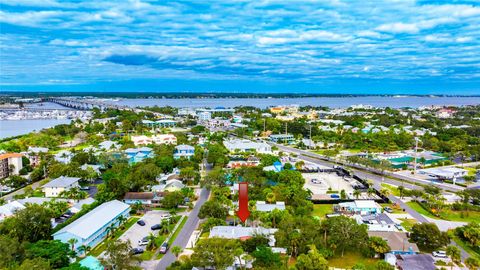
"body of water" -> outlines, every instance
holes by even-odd
[[[41,119],[37,120],[0,120],[0,139],[21,135],[29,133],[33,131],[38,131],[42,129],[52,127],[56,125],[63,124],[67,124],[72,121],[69,119]]]
[[[395,97],[391,96],[387,97],[381,96],[363,96],[359,97],[315,97],[293,98],[198,98],[166,99],[157,98],[149,99],[124,99],[113,103],[132,107],[157,106],[187,107],[191,108],[202,107],[208,107],[212,108],[220,106],[224,107],[249,106],[264,108],[271,106],[286,105],[290,105],[294,104],[302,106],[310,105],[313,106],[324,106],[334,108],[343,108],[358,104],[371,105],[377,107],[390,107],[394,108],[409,107],[416,107],[435,105],[451,105],[456,106],[480,104],[480,97],[423,97],[407,96]]]
[[[404,96],[399,97],[387,96],[363,96],[359,97],[315,97],[293,98],[193,98],[171,99],[153,98],[155,99],[124,99],[117,101],[111,101],[111,103],[132,107],[157,106],[169,106],[182,108],[183,107],[193,108],[208,107],[212,108],[220,106],[224,107],[249,106],[264,108],[271,106],[286,105],[294,105],[304,106],[308,105],[315,106],[324,106],[334,108],[343,108],[358,104],[371,105],[377,107],[390,107],[394,108],[407,107],[415,107],[438,105],[451,105],[456,106],[480,104],[480,97],[426,97]],[[40,120],[20,120],[0,121],[0,138],[5,138],[24,134],[61,124],[69,123],[71,120],[66,119],[62,120],[54,119],[44,119]],[[67,109],[64,107],[54,103],[44,103],[40,104],[28,105],[28,107],[48,109]]]

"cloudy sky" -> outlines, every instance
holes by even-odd
[[[307,1],[264,0],[192,1],[81,1],[31,0],[0,0],[0,90],[61,91],[197,91],[323,93],[349,93],[480,94],[480,0],[463,1],[377,0],[363,1],[355,0]]]

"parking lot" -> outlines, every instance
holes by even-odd
[[[159,210],[148,211],[140,220],[142,220],[146,223],[143,227],[136,223],[123,234],[119,239],[123,241],[130,241],[132,247],[139,247],[138,242],[143,238],[147,236],[152,232],[156,234],[158,231],[151,231],[151,226],[161,223],[161,216],[169,213],[168,212]]]
[[[353,188],[347,181],[340,177],[335,173],[305,173],[301,175],[306,179],[305,183],[304,188],[311,190],[314,195],[326,194],[329,188],[333,190],[339,191],[343,189],[348,194],[353,192]],[[314,180],[314,182],[311,181]]]

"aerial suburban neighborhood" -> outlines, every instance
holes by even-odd
[[[125,109],[110,107],[93,107],[91,116],[24,135],[2,139],[0,143],[0,175],[1,179],[0,234],[1,265],[6,269],[32,269],[28,265],[48,264],[51,269],[378,269],[478,269],[480,253],[480,173],[479,106],[401,108],[397,109],[358,105],[342,108],[285,105],[261,109],[253,106],[201,108],[148,107]],[[247,184],[249,197],[245,201],[240,189],[241,184]],[[70,103],[89,100],[70,97]],[[247,213],[245,220],[239,212]]]

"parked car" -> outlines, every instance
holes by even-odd
[[[320,184],[320,181],[317,179],[311,179],[311,182],[314,184]]]
[[[171,217],[171,215],[167,213],[163,214],[159,217],[162,219],[167,219]]]
[[[161,227],[161,224],[156,224],[152,226],[151,225],[151,230],[157,230],[161,229],[162,225]]]
[[[144,253],[144,250],[140,248],[133,248],[130,253],[133,255],[141,254]]]
[[[162,254],[166,254],[166,253],[168,250],[168,244],[167,242],[163,242],[160,248],[160,251],[158,251]]]
[[[147,245],[149,241],[148,238],[149,237],[145,237],[140,240],[139,241],[138,245],[141,246]]]
[[[137,224],[141,226],[145,226],[145,222],[143,220],[139,220],[138,219]]]
[[[435,251],[431,253],[433,254],[432,255],[435,257],[443,258],[447,258],[448,257],[446,253],[446,251]]]
[[[81,189],[79,190],[86,190],[86,191],[90,190],[90,186],[84,186],[79,188]]]
[[[389,207],[384,207],[384,211],[388,213],[393,213],[393,209]]]

